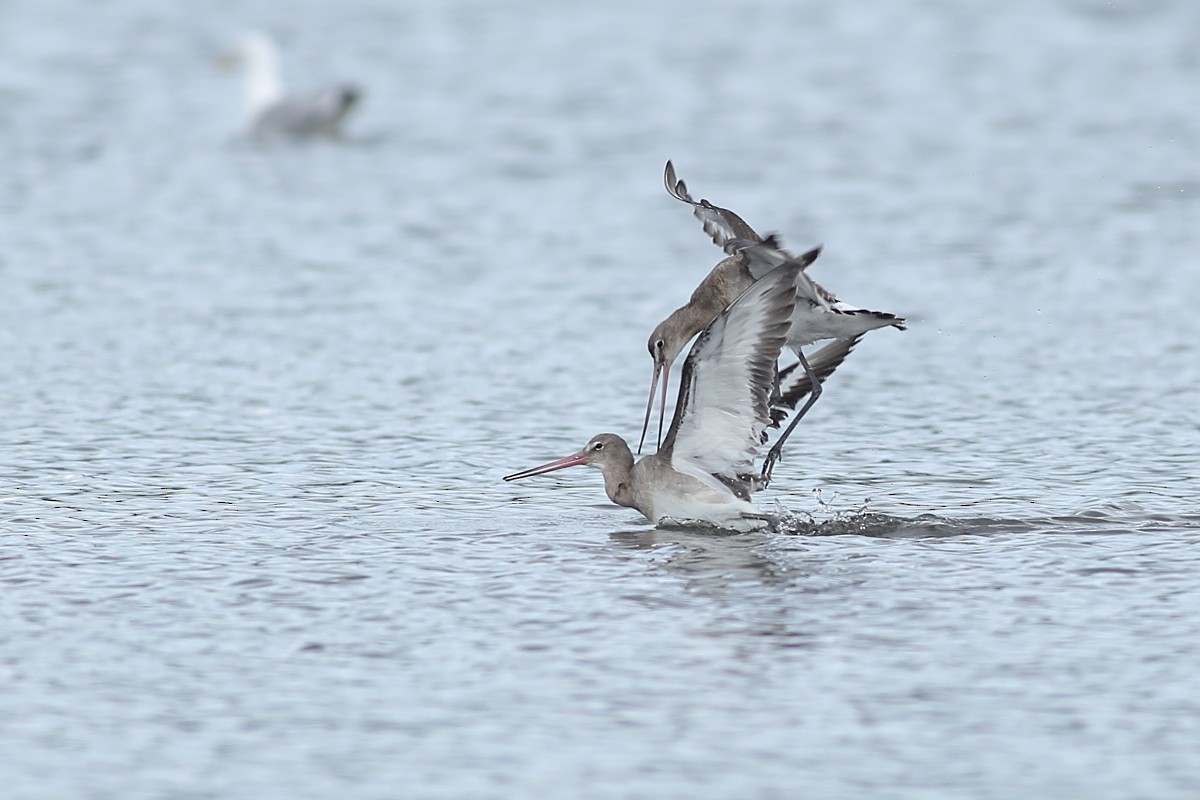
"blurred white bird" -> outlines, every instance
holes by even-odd
[[[246,134],[255,139],[285,138],[300,139],[339,136],[343,120],[360,100],[361,90],[349,84],[302,93],[286,94],[280,70],[278,49],[270,37],[260,32],[251,32],[242,36],[237,45],[221,57],[220,63],[227,68],[241,68],[244,72],[244,129]]]

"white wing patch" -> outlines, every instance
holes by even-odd
[[[679,407],[663,447],[671,452],[672,466],[681,471],[734,478],[752,470],[765,429],[771,422],[769,401],[774,379],[775,363],[788,335],[789,321],[795,302],[795,282],[801,270],[796,265],[782,267],[751,286],[700,335],[684,365]]]

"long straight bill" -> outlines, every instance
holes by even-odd
[[[505,476],[503,481],[511,481],[542,474],[586,463],[587,454],[583,451],[563,458],[538,466]]]
[[[655,362],[651,387],[648,400],[642,433],[639,441],[638,454],[640,455],[643,447],[655,398],[655,394],[661,372],[662,382],[660,405],[660,411],[656,449],[661,445],[662,432],[664,417],[670,366],[669,364],[660,364]]]
[[[656,361],[653,365],[652,381],[648,399],[642,431],[637,452],[640,455],[642,451],[647,430],[653,406],[660,373],[660,366]]]

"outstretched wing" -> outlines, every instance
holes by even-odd
[[[781,246],[777,235],[773,234],[759,241],[736,239],[730,240],[727,244],[727,250],[731,255],[736,254],[741,256],[751,276],[757,280],[784,264],[799,266],[802,271],[820,255],[823,246],[818,246],[804,253],[800,257],[793,256]],[[803,273],[797,280],[797,290],[801,300],[806,299],[813,304],[826,307],[838,302],[836,297]]]
[[[668,159],[664,173],[664,183],[669,194],[676,199],[692,206],[694,215],[701,221],[704,231],[711,237],[713,242],[731,255],[736,254],[726,246],[730,240],[738,239],[759,242],[763,239],[737,214],[727,209],[716,206],[705,199],[697,201],[692,198],[684,182],[677,178],[672,162]]]
[[[739,216],[730,210],[716,206],[705,199],[695,201],[688,191],[685,183],[677,178],[672,162],[668,159],[664,173],[664,182],[668,192],[674,198],[692,206],[694,215],[701,221],[705,232],[729,255],[741,255],[755,280],[761,279],[766,273],[783,264],[794,262],[805,268],[816,260],[822,250],[821,244],[797,256],[784,249],[776,233],[762,237]]]
[[[775,364],[785,343],[796,298],[796,284],[801,268],[795,264],[782,267],[750,286],[699,335],[684,364],[674,418],[660,451],[676,469],[715,476],[733,482],[753,469],[764,430],[771,422],[770,401],[775,379]]]
[[[785,264],[794,263],[804,270],[818,258],[824,246],[820,244],[796,257],[784,248],[777,234],[772,233],[765,238],[756,241],[748,239],[731,239],[726,244],[726,252],[732,255],[740,255],[752,278],[758,280],[776,268]]]
[[[842,301],[802,272],[797,280],[797,312],[801,317],[805,301],[813,309],[828,313],[828,320],[819,327],[823,330],[816,338],[848,338],[876,328],[891,326],[905,331],[907,320],[892,313],[875,311],[851,305]],[[758,243],[747,240],[731,240],[728,245],[732,251],[738,253],[752,276],[760,275],[786,264],[797,264],[803,267],[816,258],[819,248],[798,258],[786,258],[788,252],[779,247],[777,238],[773,235]],[[795,327],[792,335],[801,334],[801,328]],[[804,344],[814,340],[809,338]]]

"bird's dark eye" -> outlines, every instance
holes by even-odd
[[[598,442],[593,445],[593,449],[594,451],[598,451],[602,450],[604,446],[604,442]]]
[[[665,341],[662,339],[658,339],[655,344],[655,348],[661,351],[665,348]]]

